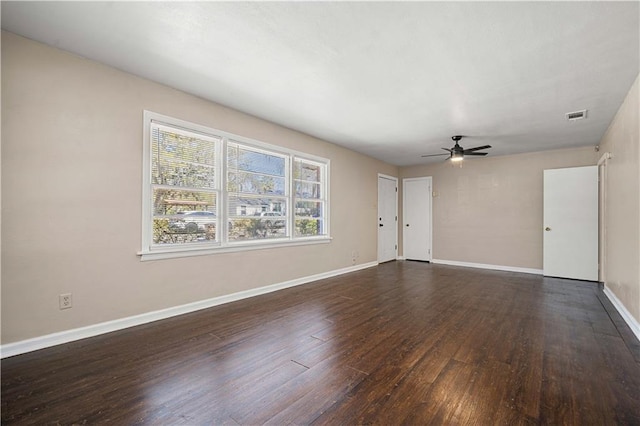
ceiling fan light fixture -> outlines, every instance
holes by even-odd
[[[451,156],[451,161],[454,162],[459,162],[463,160],[464,159],[464,155],[460,152],[453,152]]]

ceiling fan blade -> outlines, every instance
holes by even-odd
[[[430,155],[423,155],[420,157],[427,157],[440,156],[451,155],[449,154],[432,154]]]
[[[481,146],[467,149],[464,150],[465,153],[470,152],[487,149],[491,148],[491,145],[483,145],[485,146]]]
[[[471,156],[485,156],[489,153],[485,152],[480,153],[478,152],[464,152],[465,157],[466,156],[468,155]]]
[[[450,153],[452,153],[452,149],[444,148],[440,148],[442,149],[449,152]]]

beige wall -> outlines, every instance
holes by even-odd
[[[543,170],[558,168],[594,165],[598,157],[593,147],[577,148],[506,156],[488,157],[482,159],[465,161],[462,168],[449,162],[441,162],[425,166],[403,167],[400,171],[400,178],[433,176],[433,190],[438,194],[433,199],[433,259],[523,268],[542,269],[543,217]]]
[[[601,141],[601,152],[609,152],[613,154],[613,159],[607,161],[605,182],[606,188],[605,222],[606,246],[605,284],[617,297],[636,320],[640,322],[640,148],[640,113],[639,109],[640,97],[639,76]]]
[[[377,173],[397,176],[397,168],[337,146],[108,67],[8,33],[2,33],[2,49],[2,344],[148,312],[351,266],[351,251],[359,251],[358,264],[377,260]],[[331,159],[331,243],[145,262],[135,254],[141,249],[141,200],[142,118],[144,109]],[[58,294],[72,292],[74,308],[62,311],[58,309]]]

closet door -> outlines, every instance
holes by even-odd
[[[544,170],[543,245],[543,274],[549,276],[595,281],[598,281],[598,171],[597,166]]]
[[[431,261],[432,257],[431,251],[432,237],[431,233],[432,227],[431,213],[432,214],[431,198],[432,177],[423,177],[421,178],[411,178],[403,179],[403,255],[405,259],[410,260]]]

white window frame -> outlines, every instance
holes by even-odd
[[[293,155],[291,161],[291,176],[290,180],[291,186],[290,190],[291,196],[291,210],[291,232],[295,234],[295,226],[296,214],[295,210],[297,201],[322,202],[323,206],[321,219],[323,223],[323,228],[327,230],[327,236],[328,234],[328,220],[329,212],[328,205],[329,201],[328,186],[328,179],[329,175],[328,170],[328,163],[318,161],[308,156],[300,155]],[[296,180],[293,175],[293,168],[296,160],[298,160],[320,166],[323,180],[320,183],[322,197],[317,199],[303,198],[296,197],[295,184]],[[314,236],[301,236],[296,238],[300,239],[309,238],[317,238]]]
[[[240,141],[237,137],[224,140],[225,150],[230,143],[242,147],[261,153],[274,156],[283,157],[285,164],[284,176],[285,182],[285,195],[256,194],[238,193],[238,194],[247,198],[267,198],[282,199],[286,205],[285,209],[289,214],[289,207],[291,203],[291,186],[288,184],[291,179],[291,170],[292,164],[291,160],[292,154],[281,152],[281,149],[276,150],[258,146]],[[229,246],[257,244],[262,244],[265,240],[250,240],[228,241],[228,230],[227,225],[230,219],[228,216],[229,209],[225,209],[225,229],[226,241]],[[225,163],[225,187],[224,191],[226,201],[228,205],[230,195],[236,195],[236,193],[231,193],[226,187],[228,172],[228,155],[222,159]],[[287,240],[291,238],[291,229],[289,226],[289,215],[287,215],[285,233],[290,234],[282,238],[268,240],[273,242]]]
[[[290,246],[324,243],[329,243],[332,239],[330,235],[330,209],[329,205],[330,199],[329,189],[330,185],[330,160],[321,157],[274,145],[215,129],[145,110],[143,116],[142,238],[141,249],[138,253],[142,261],[192,256]],[[180,130],[188,134],[199,134],[212,138],[221,139],[216,156],[216,177],[218,196],[216,201],[218,225],[217,225],[217,242],[193,244],[169,244],[165,245],[153,244],[153,218],[151,168],[152,163],[151,152],[152,137],[150,129],[152,122]],[[227,165],[227,145],[229,141],[286,157],[286,174],[285,178],[287,214],[287,236],[283,238],[260,240],[236,241],[228,241],[228,216]],[[323,167],[324,174],[320,193],[324,195],[323,227],[324,235],[295,237],[295,192],[293,174],[294,159],[316,163]]]

